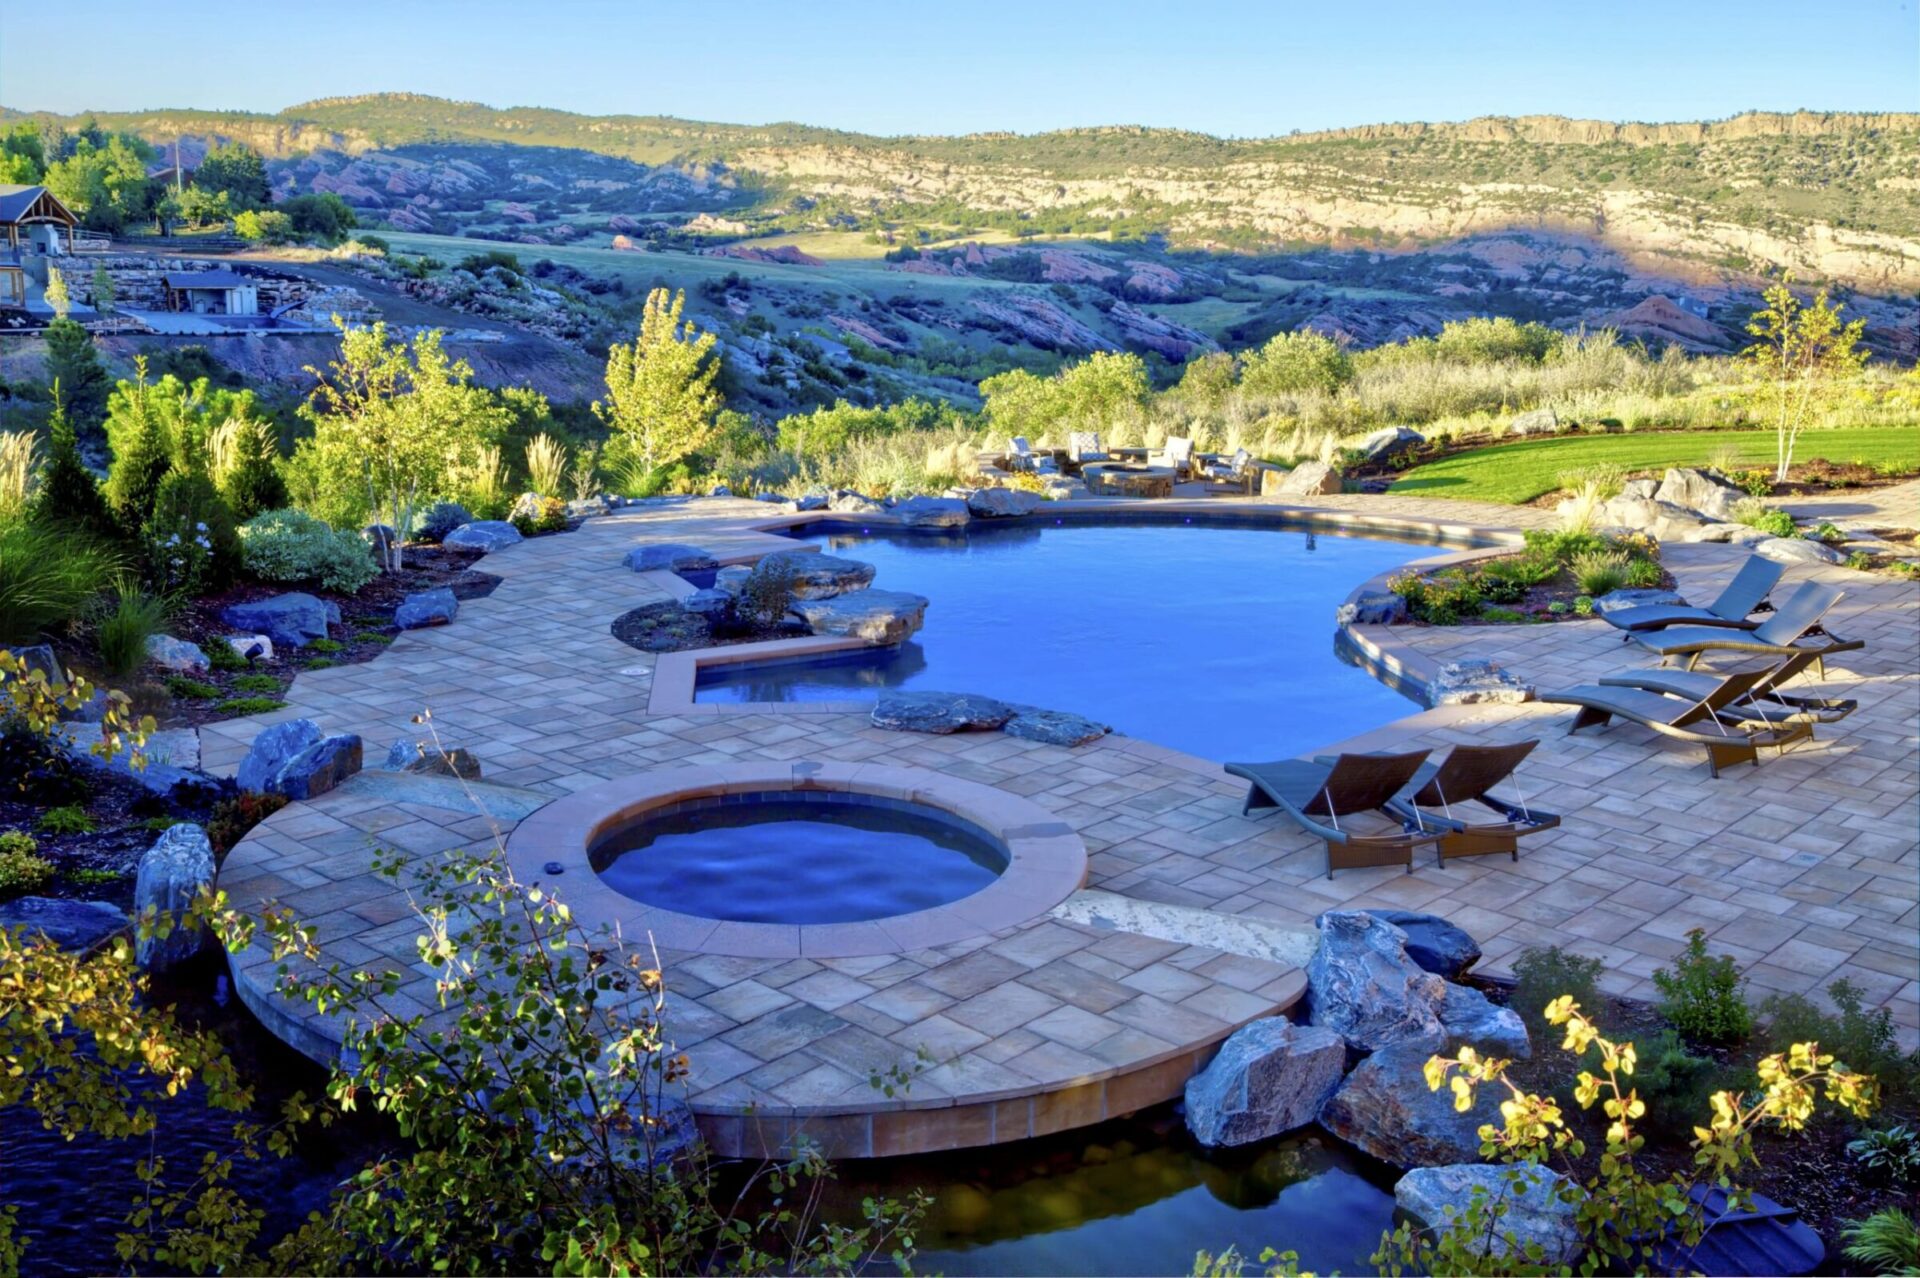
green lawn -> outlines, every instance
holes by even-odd
[[[1525,503],[1561,487],[1559,476],[1568,471],[1610,463],[1630,472],[1706,464],[1725,449],[1737,448],[1741,463],[1755,467],[1772,466],[1776,439],[1771,431],[1704,431],[1560,437],[1478,448],[1409,471],[1390,487],[1393,493],[1515,504]],[[1810,431],[1800,436],[1795,455],[1798,461],[1821,458],[1838,463],[1897,463],[1910,470],[1920,470],[1920,425],[1905,427],[1871,427]]]

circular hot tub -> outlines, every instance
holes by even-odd
[[[761,762],[647,772],[605,782],[553,802],[522,820],[507,842],[509,862],[520,881],[550,887],[585,925],[614,928],[630,939],[649,936],[663,949],[757,957],[847,957],[904,952],[969,939],[1031,921],[1049,911],[1084,883],[1086,847],[1070,827],[1039,805],[1004,791],[922,769],[836,762]]]

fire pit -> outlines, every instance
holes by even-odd
[[[1083,467],[1082,476],[1091,495],[1100,496],[1142,498],[1171,498],[1177,472],[1170,467],[1125,463],[1091,463]]]

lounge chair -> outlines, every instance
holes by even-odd
[[[1615,628],[1630,632],[1656,630],[1679,624],[1752,630],[1760,623],[1748,616],[1757,610],[1784,572],[1784,565],[1757,555],[1751,555],[1715,600],[1705,608],[1688,605],[1644,605],[1602,614],[1602,619]]]
[[[1530,807],[1523,797],[1511,802],[1488,792],[1513,777],[1518,764],[1540,744],[1536,739],[1509,744],[1489,746],[1457,745],[1443,762],[1424,764],[1406,789],[1388,801],[1385,811],[1420,830],[1437,828],[1443,832],[1437,849],[1440,862],[1457,857],[1505,853],[1517,860],[1518,838],[1560,826],[1560,816]],[[1469,822],[1457,811],[1475,802],[1503,819],[1496,822]]]
[[[1114,459],[1105,450],[1098,432],[1070,432],[1068,444],[1068,458],[1075,465],[1091,462],[1110,461]]]
[[[1148,459],[1149,464],[1173,469],[1177,480],[1190,476],[1193,470],[1195,458],[1195,442],[1190,438],[1169,437],[1163,449],[1150,451]]]
[[[1321,838],[1327,846],[1329,879],[1336,869],[1403,865],[1410,874],[1415,850],[1439,843],[1443,831],[1410,829],[1370,834],[1342,827],[1341,820],[1380,811],[1411,780],[1430,752],[1424,750],[1403,754],[1342,754],[1327,762],[1295,760],[1250,764],[1226,764],[1226,772],[1251,782],[1242,813],[1278,806],[1284,809],[1300,826]]]
[[[1015,436],[1010,439],[1008,461],[1010,470],[1036,473],[1054,470],[1054,462],[1051,453],[1036,452],[1027,437]]]
[[[1238,450],[1229,458],[1212,457],[1203,459],[1196,469],[1198,476],[1212,482],[1232,483],[1242,488],[1248,495],[1252,495],[1259,476],[1259,466],[1249,451],[1243,448]]]
[[[1826,645],[1803,646],[1798,642],[1817,629],[1827,612],[1844,596],[1840,589],[1809,580],[1778,606],[1772,616],[1749,632],[1711,626],[1679,625],[1657,631],[1629,634],[1633,642],[1662,657],[1663,661],[1685,657],[1685,669],[1690,670],[1706,652],[1728,652],[1745,655],[1786,657],[1805,652],[1811,652],[1824,679],[1824,656],[1861,645],[1834,640]]]
[[[1854,699],[1824,698],[1784,693],[1778,690],[1818,659],[1818,654],[1803,651],[1762,672],[1764,677],[1741,700],[1720,711],[1722,719],[1737,719],[1744,726],[1807,723],[1810,738],[1812,725],[1839,723],[1859,707]],[[1657,668],[1626,671],[1600,678],[1601,686],[1635,688],[1671,696],[1700,700],[1712,695],[1723,677],[1709,672]],[[1864,641],[1855,640],[1833,645],[1824,652],[1864,648]]]
[[[1737,709],[1772,671],[1762,670],[1723,676],[1702,697],[1672,696],[1642,688],[1600,684],[1585,685],[1539,694],[1540,701],[1582,707],[1567,731],[1570,735],[1590,726],[1603,726],[1616,717],[1668,736],[1706,748],[1711,775],[1718,778],[1722,766],[1743,762],[1757,765],[1759,748],[1768,746],[1783,750],[1788,744],[1811,737],[1811,726],[1804,722],[1785,722],[1756,727],[1746,726],[1750,716]]]

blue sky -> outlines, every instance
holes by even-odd
[[[1373,122],[1537,113],[1635,121],[1713,118],[1748,109],[1920,110],[1920,0],[1425,0],[1101,3],[1060,0],[923,5],[852,0],[660,4],[650,0],[464,0],[251,0],[20,1],[0,28],[0,105],[63,111],[174,106],[271,111],[314,97],[387,90],[597,113],[664,114],[741,123],[789,120],[880,133],[1028,132],[1083,124],[1146,124],[1249,137]]]

